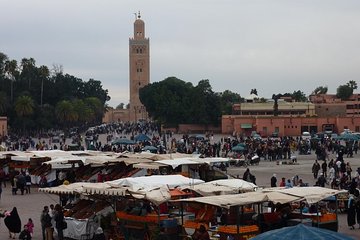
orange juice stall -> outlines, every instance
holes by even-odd
[[[112,231],[111,235],[112,239],[156,239],[160,237],[168,239],[179,235],[178,221],[178,217],[171,212],[174,210],[169,208],[168,203],[170,199],[177,199],[188,196],[189,194],[178,189],[173,188],[177,186],[186,186],[190,184],[198,184],[204,182],[197,179],[191,179],[178,175],[151,175],[153,176],[127,178],[106,182],[107,187],[97,187],[96,182],[91,186],[84,187],[84,193],[91,197],[104,197],[113,198],[114,202],[115,217],[112,222]]]
[[[277,203],[284,203],[294,201],[300,198],[292,196],[286,194],[270,192],[266,193],[262,192],[246,192],[246,193],[226,195],[200,197],[177,200],[175,201],[182,203],[184,209],[195,212],[195,219],[183,221],[183,226],[188,234],[191,235],[202,225],[208,230],[210,236],[214,239],[218,239],[225,240],[229,238],[239,240],[249,239],[260,233],[260,228],[256,216],[263,211],[262,204],[263,203],[271,201]]]
[[[322,228],[326,228],[337,231],[337,210],[332,210],[320,202],[331,196],[335,196],[341,192],[337,190],[318,187],[297,187],[289,189],[265,189],[255,192],[249,192],[238,194],[198,197],[178,200],[186,211],[193,211],[196,218],[183,221],[183,226],[188,234],[190,235],[203,224],[208,231],[210,236],[215,239],[225,240],[229,238],[239,240],[248,239],[260,233],[290,225],[295,225],[308,220],[310,225]],[[311,217],[305,217],[306,214],[301,212],[303,208],[298,212],[302,217],[293,214],[299,209],[300,202],[306,202],[306,204],[313,206],[314,211]]]
[[[300,201],[293,202],[290,206],[290,211],[288,219],[288,225],[295,225],[299,223],[304,223],[308,225],[321,228],[325,228],[334,231],[338,231],[338,204],[337,197],[347,191],[342,190],[337,190],[333,189],[314,186],[315,187],[297,187],[285,189],[279,189],[275,190],[275,191],[290,195],[299,197]],[[263,191],[267,191],[266,189]]]

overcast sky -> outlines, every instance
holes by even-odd
[[[360,0],[187,0],[0,0],[0,52],[4,53],[11,59],[34,58],[38,66],[45,65],[51,68],[53,64],[61,64],[65,72],[87,81],[91,78],[101,81],[104,88],[109,90],[111,98],[109,105],[114,107],[121,103],[129,103],[129,37],[133,36],[134,13],[140,10],[142,18],[145,22],[145,35],[150,38],[150,82],[157,82],[173,76],[196,85],[201,79],[209,79],[214,91],[219,92],[230,90],[244,97],[249,96],[251,88],[256,88],[260,97],[270,97],[275,93],[283,93],[301,90],[308,96],[317,86],[328,86],[330,93],[336,93],[336,88],[350,80],[360,81]]]

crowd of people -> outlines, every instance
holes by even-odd
[[[263,161],[276,161],[288,159],[298,154],[308,154],[315,153],[316,158],[310,170],[314,178],[315,186],[330,187],[334,189],[347,189],[350,194],[348,210],[348,223],[350,227],[354,226],[353,222],[354,208],[360,223],[360,198],[356,189],[360,187],[360,167],[354,172],[349,162],[345,162],[344,157],[350,158],[357,154],[359,145],[357,141],[342,141],[325,137],[315,140],[305,140],[300,137],[271,137],[262,139],[251,137],[240,136],[223,137],[216,139],[212,133],[207,133],[203,135],[192,135],[184,134],[178,139],[170,132],[160,132],[158,126],[151,122],[141,122],[137,123],[129,123],[105,124],[91,129],[88,140],[78,133],[74,133],[72,137],[74,141],[86,148],[86,141],[90,141],[96,150],[123,152],[121,151],[141,152],[143,147],[148,145],[157,147],[157,153],[166,153],[173,151],[192,154],[196,153],[206,157],[250,158],[256,156]],[[63,238],[62,234],[64,226],[61,206],[60,204],[57,210],[55,206],[45,206],[41,216],[41,224],[43,239],[53,239],[55,228],[59,239]],[[39,150],[58,149],[67,150],[66,137],[61,137],[59,143],[53,141],[52,137],[46,140],[38,138],[37,144],[31,137],[22,137],[13,142],[9,142],[9,138],[2,138],[9,150],[20,150],[35,149]],[[30,193],[31,179],[27,171],[14,171],[9,173],[9,180],[12,187],[12,192],[15,196],[20,190],[21,195]],[[281,187],[290,188],[296,186],[305,187],[310,183],[304,183],[302,178],[297,175],[287,179],[282,176],[279,182],[275,173],[271,177],[269,183],[271,187]],[[137,134],[147,134],[151,139],[133,144],[113,145],[114,136],[127,136],[132,141]],[[16,230],[12,225],[10,233],[11,238],[14,234],[24,232],[24,239],[30,239],[33,231],[33,226],[28,225],[21,230],[21,224],[16,223]],[[248,167],[242,177],[245,180],[256,184],[256,177]],[[6,186],[6,182],[4,170],[0,168],[0,198],[2,185]],[[244,147],[240,152],[232,149],[240,144]],[[102,142],[99,134],[107,135],[106,142]],[[70,179],[67,175],[66,177],[59,180]],[[337,158],[329,158],[335,154]],[[17,214],[16,207],[13,216]],[[359,204],[359,210],[356,209]],[[5,219],[9,217],[4,215]]]

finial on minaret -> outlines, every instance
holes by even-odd
[[[141,18],[140,11],[138,11],[138,18],[140,19]]]

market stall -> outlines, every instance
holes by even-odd
[[[85,236],[90,237],[87,239],[91,239],[100,223],[98,219],[112,210],[110,206],[107,202],[101,201],[95,201],[88,199],[84,199],[79,194],[83,192],[83,188],[92,184],[87,182],[78,182],[73,184],[56,186],[56,187],[39,188],[39,191],[48,193],[57,194],[60,196],[67,196],[68,199],[72,199],[68,196],[72,195],[75,196],[69,203],[64,206],[65,211],[64,212],[65,220],[67,223],[68,228],[64,230],[64,237],[75,239],[81,239]],[[100,185],[105,186],[102,182]]]
[[[328,230],[338,231],[337,201],[337,197],[339,194],[341,195],[346,193],[346,191],[320,187],[314,186],[316,187],[298,187],[283,189],[273,189],[268,191],[273,191],[299,197],[301,200],[294,203],[291,207],[291,211],[290,222],[296,224],[308,221],[311,225],[316,227],[330,229]],[[335,207],[328,201],[329,197],[335,197]],[[263,191],[267,191],[266,189]]]
[[[200,208],[195,213],[195,219],[184,221],[183,226],[188,234],[191,234],[202,225],[213,235],[225,240],[229,237],[237,240],[247,239],[258,234],[261,230],[258,222],[255,218],[257,214],[261,214],[263,211],[259,204],[266,202],[286,203],[301,199],[298,197],[276,192],[247,192],[247,193],[227,195],[211,196],[192,198],[177,200],[177,201],[187,205],[185,209],[193,208],[194,204],[200,204]]]

